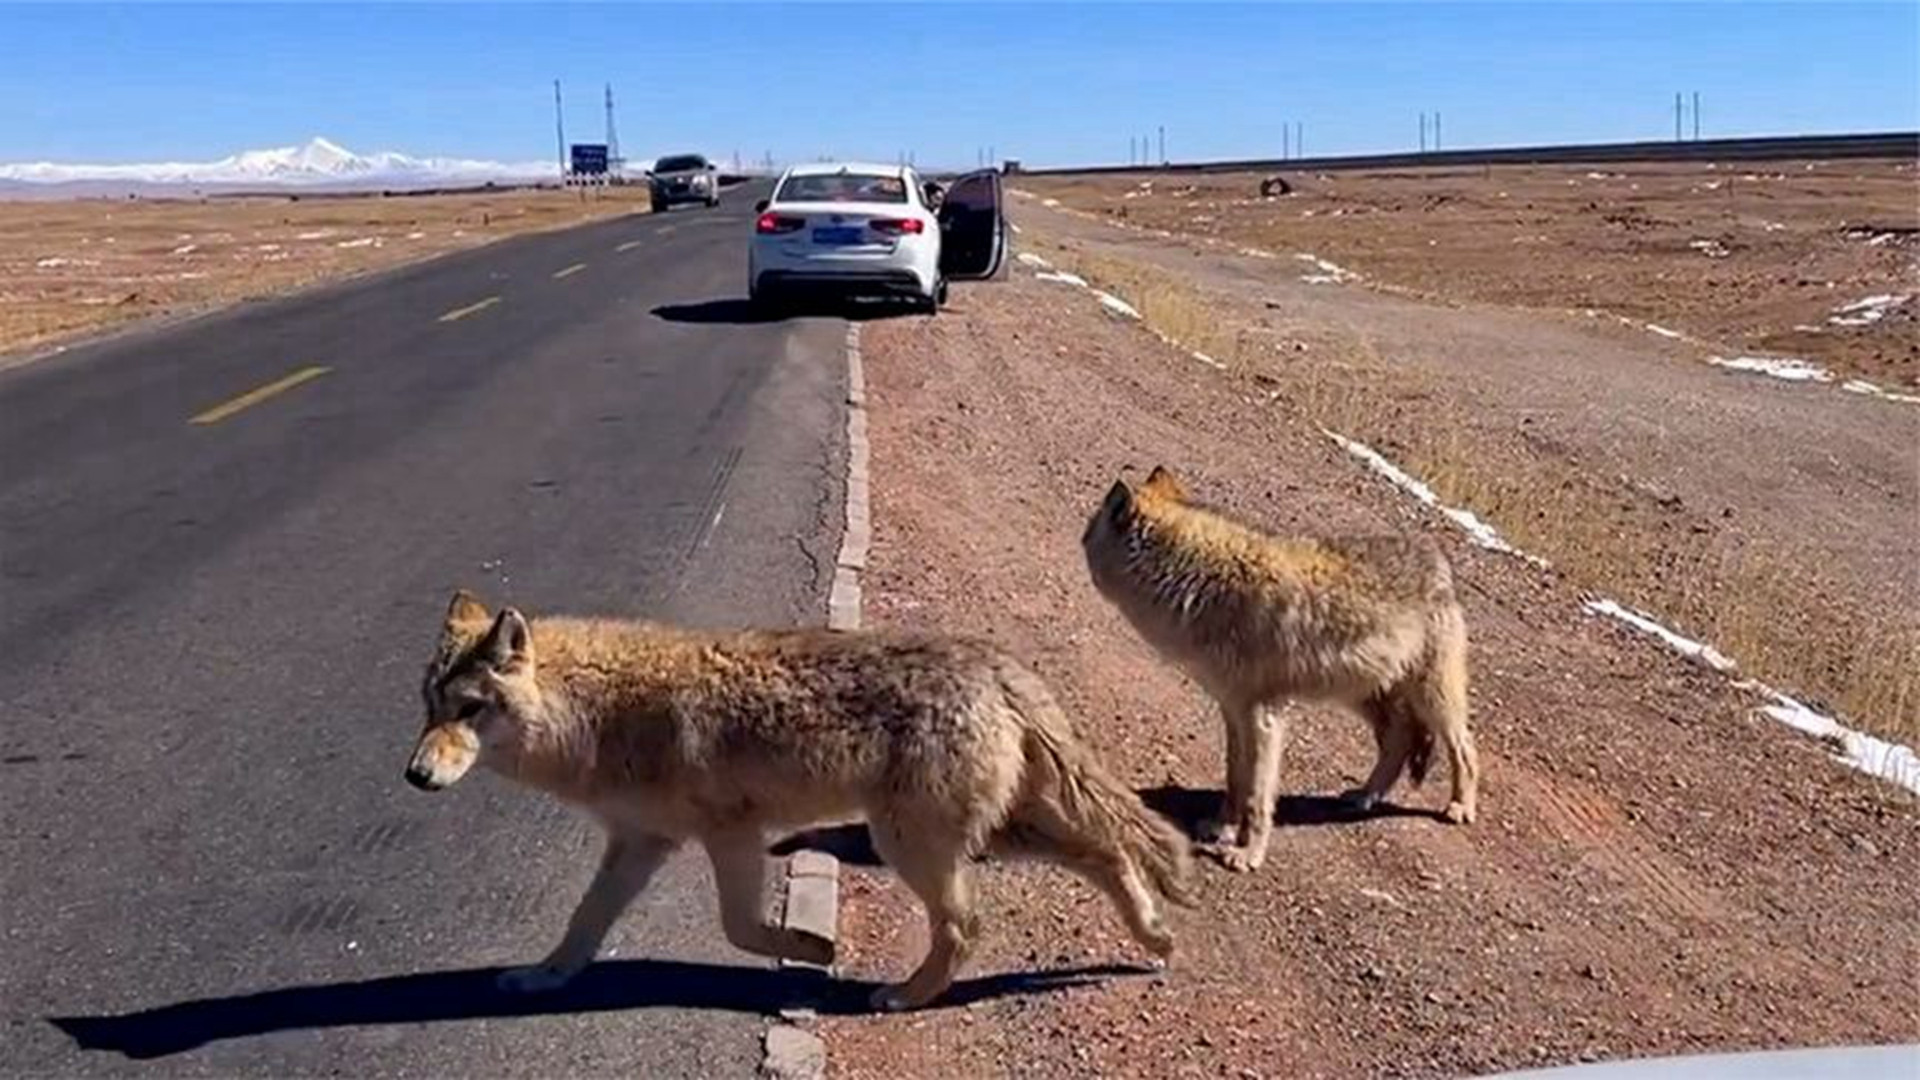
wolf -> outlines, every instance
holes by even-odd
[[[1364,785],[1346,796],[1360,808],[1371,809],[1406,771],[1416,785],[1424,779],[1436,740],[1446,752],[1453,786],[1443,817],[1456,824],[1476,818],[1480,768],[1468,720],[1467,632],[1448,563],[1433,541],[1419,537],[1284,538],[1274,536],[1193,502],[1171,470],[1157,465],[1139,488],[1117,480],[1083,531],[1082,547],[1093,585],[1159,654],[1194,678],[1217,703],[1225,720],[1227,755],[1226,799],[1222,814],[1202,833],[1232,870],[1257,870],[1265,860],[1291,700],[1322,700],[1344,704],[1370,723],[1378,758]]]
[[[427,717],[405,775],[415,787],[439,791],[479,765],[581,807],[604,828],[608,839],[599,869],[557,946],[539,963],[502,974],[503,989],[536,992],[559,988],[593,960],[612,925],[676,847],[691,839],[703,846],[714,870],[723,930],[733,945],[755,954],[825,965],[833,961],[832,943],[769,923],[765,913],[769,833],[864,818],[877,850],[924,904],[930,929],[930,950],[908,980],[875,992],[873,1006],[888,1010],[924,1007],[948,989],[981,929],[968,886],[970,863],[983,852],[1035,856],[1074,871],[1108,894],[1134,938],[1163,963],[1175,951],[1164,905],[1186,903],[1191,844],[1177,828],[1148,809],[1076,736],[1068,718],[1039,677],[993,645],[965,638],[875,631],[765,630],[705,632],[625,619],[528,618],[510,606],[492,615],[475,595],[455,593],[421,686]]]

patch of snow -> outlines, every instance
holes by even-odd
[[[1701,252],[1710,258],[1726,258],[1732,253],[1722,242],[1712,239],[1696,239],[1689,242],[1688,247]]]
[[[1608,599],[1590,599],[1582,605],[1588,612],[1618,620],[1645,634],[1661,641],[1674,651],[1719,672],[1733,672],[1736,668],[1734,662],[1709,645],[1688,638],[1668,628],[1647,614],[1628,608]]]
[[[1360,275],[1345,269],[1329,261],[1308,253],[1302,253],[1295,256],[1300,260],[1312,264],[1318,272],[1314,274],[1303,275],[1302,281],[1315,284],[1341,284],[1351,281],[1360,280]]]
[[[1218,360],[1198,350],[1191,350],[1190,353],[1192,357],[1202,363],[1220,370],[1225,370],[1227,366],[1224,362]]]
[[[1055,208],[1061,205],[1058,199],[1048,198],[1042,201],[1042,206],[1050,208]]]
[[[295,239],[305,241],[319,240],[328,238],[334,235],[334,230],[322,229],[301,233],[296,235]]]
[[[1854,393],[1881,398],[1890,401],[1913,404],[1920,404],[1920,396],[1891,392],[1868,381],[1854,379],[1843,383],[1843,389]]]
[[[172,250],[171,254],[176,255],[185,255],[193,253],[197,250],[198,245],[192,243],[188,243],[180,246]]]
[[[35,266],[41,269],[51,269],[70,266],[76,267],[93,266],[99,265],[99,260],[69,258],[56,256],[42,258],[36,261]]]
[[[1920,793],[1920,757],[1909,747],[1892,743],[1854,730],[1790,697],[1758,682],[1748,681],[1739,685],[1764,694],[1772,703],[1761,707],[1760,711],[1771,718],[1812,737],[1828,741],[1838,747],[1834,758],[1849,767],[1895,784],[1915,793]]]
[[[1426,484],[1408,474],[1369,446],[1324,428],[1323,433],[1374,471],[1424,504],[1440,512],[1465,532],[1473,543],[1488,550],[1517,557],[1543,569],[1549,565],[1546,561],[1513,547],[1490,525],[1468,510],[1446,506]]]
[[[382,246],[381,240],[376,237],[362,237],[352,240],[340,241],[335,244],[335,248],[351,248],[374,247]]]
[[[1009,226],[1014,235],[1021,235],[1023,231],[1017,223],[1009,223]]]
[[[1042,269],[1049,269],[1053,266],[1048,260],[1036,254],[1028,252],[1021,252],[1016,255],[1017,260],[1024,265]]]
[[[1734,684],[1770,700],[1758,710],[1765,715],[1796,730],[1836,746],[1835,759],[1846,766],[1920,794],[1920,759],[1911,748],[1892,743],[1857,731],[1758,680],[1745,679]],[[1605,599],[1589,599],[1583,606],[1588,612],[1615,619],[1659,641],[1672,650],[1721,673],[1733,674],[1738,665],[1708,644],[1690,639],[1668,628],[1650,616]]]
[[[1036,280],[1056,282],[1083,288],[1088,287],[1087,280],[1073,273],[1061,271],[1038,272],[1035,276]]]
[[[1877,247],[1891,243],[1898,239],[1898,234],[1890,232],[1876,234],[1866,241],[1869,246]]]
[[[282,245],[275,243],[264,243],[255,245],[256,250],[269,252],[282,250]]]
[[[1911,294],[1881,294],[1872,296],[1841,306],[1827,319],[1830,324],[1849,327],[1867,326],[1879,321],[1892,310],[1905,304],[1912,299]]]
[[[1679,332],[1651,323],[1646,323],[1645,329],[1657,335],[1672,339],[1684,339],[1685,335]]]
[[[1102,291],[1096,291],[1097,296],[1102,305],[1112,312],[1122,317],[1137,320],[1142,318],[1141,313],[1125,301],[1115,295]]]
[[[1731,358],[1711,356],[1706,359],[1709,364],[1737,371],[1759,374],[1787,381],[1802,382],[1827,382],[1832,380],[1832,374],[1825,369],[1804,360],[1788,358],[1743,356]]]
[[[406,235],[405,239],[410,240],[417,240],[426,238],[427,234],[423,231],[415,231]]]

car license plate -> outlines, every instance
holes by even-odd
[[[829,245],[849,245],[861,243],[863,238],[863,228],[856,226],[817,228],[813,230],[813,240],[816,244]]]

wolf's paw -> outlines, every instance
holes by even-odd
[[[1442,814],[1448,822],[1459,825],[1470,824],[1475,821],[1477,814],[1473,804],[1457,801],[1452,801],[1446,807]]]
[[[555,991],[566,985],[572,978],[571,972],[541,964],[510,969],[500,974],[496,980],[496,986],[504,992],[518,994],[537,994]]]
[[[1258,871],[1264,863],[1267,852],[1265,843],[1225,847],[1219,850],[1219,858],[1223,866],[1232,871],[1242,873]]]
[[[1156,927],[1151,933],[1142,939],[1142,944],[1154,955],[1150,965],[1157,970],[1163,970],[1168,966],[1176,952],[1176,942],[1172,934],[1163,927]]]

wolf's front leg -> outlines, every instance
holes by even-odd
[[[1241,721],[1238,709],[1222,704],[1221,711],[1225,733],[1226,765],[1226,785],[1219,812],[1200,826],[1198,840],[1204,844],[1231,846],[1240,844],[1244,823],[1239,811],[1246,799],[1251,783],[1249,768],[1251,756],[1248,744],[1249,725]]]
[[[1288,738],[1291,718],[1284,706],[1236,709],[1231,723],[1242,725],[1243,785],[1240,801],[1230,804],[1229,810],[1240,822],[1239,844],[1222,851],[1222,860],[1229,869],[1245,872],[1256,870],[1263,865],[1269,847],[1276,801],[1280,761]]]
[[[507,970],[498,979],[499,988],[512,992],[535,993],[560,989],[594,959],[609,930],[633,899],[641,892],[678,844],[674,841],[650,835],[610,833],[599,869],[571,918],[566,933],[557,947],[540,964]]]
[[[765,838],[755,829],[712,834],[703,838],[713,868],[725,935],[734,946],[760,956],[830,966],[835,959],[834,942],[769,922],[766,907],[770,861],[765,853]]]

